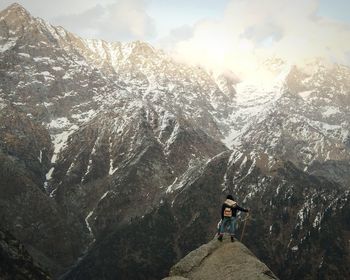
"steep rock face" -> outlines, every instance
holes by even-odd
[[[163,204],[157,209],[146,215],[142,218],[135,218],[131,224],[119,226],[108,234],[94,243],[85,257],[62,278],[65,279],[101,279],[102,276],[105,279],[157,279],[167,274],[168,269],[173,263],[176,253],[173,247],[173,241],[176,237],[176,223],[171,213],[171,209],[168,204]]]
[[[95,242],[82,260],[63,279],[99,279],[101,274],[107,279],[159,279],[166,276],[171,266],[185,254],[211,239],[213,235],[213,227],[216,222],[217,210],[210,205],[218,205],[220,201],[220,194],[214,182],[221,181],[220,176],[223,165],[219,164],[220,157],[202,165],[199,170],[196,168],[180,179],[169,191],[168,197],[163,197],[163,201],[155,209],[141,217],[134,218],[129,224],[118,225],[102,238]],[[172,192],[177,189],[176,198]]]
[[[72,48],[70,42],[75,37],[61,28],[54,27],[42,20],[32,17],[28,12],[18,5],[13,5],[1,12],[0,18],[1,42],[2,48],[0,53],[1,79],[0,93],[2,97],[14,103],[24,111],[31,114],[36,120],[45,122],[54,132],[59,122],[64,120],[67,127],[81,123],[83,119],[89,116],[88,112],[96,107],[93,97],[97,92],[102,95],[107,92],[112,92],[118,88],[115,84],[104,77],[102,73],[88,64],[82,56]],[[57,122],[49,123],[56,118]]]
[[[28,172],[31,180],[35,182],[38,186],[43,186],[45,180],[45,176],[50,166],[50,160],[52,153],[51,139],[45,128],[30,120],[30,119],[25,113],[18,110],[13,106],[5,103],[0,112],[0,143],[1,153],[21,163]]]
[[[125,90],[128,94],[137,96],[160,107],[193,122],[209,135],[219,138],[223,137],[221,130],[225,123],[217,124],[216,119],[224,120],[228,116],[233,89],[227,94],[220,90],[217,84],[204,70],[178,63],[162,52],[140,41],[125,44],[119,43],[109,43],[99,40],[84,40],[59,27],[52,26],[44,21],[33,17],[19,5],[13,5],[1,12],[1,29],[2,35],[0,43],[2,47],[1,57],[2,81],[0,89],[0,96],[14,102],[24,110],[47,124],[51,134],[58,137],[62,130],[69,131],[95,116],[96,112],[102,111],[116,102],[115,93]]]
[[[267,153],[273,163],[275,157],[291,161],[300,168],[307,170],[309,166],[315,163],[314,168],[328,161],[349,161],[350,153],[348,142],[350,122],[349,116],[350,76],[350,71],[348,67],[340,65],[326,66],[323,62],[316,61],[309,65],[301,67],[297,66],[291,66],[283,62],[268,61],[265,67],[270,68],[277,68],[273,71],[274,77],[269,84],[257,84],[248,80],[237,84],[234,102],[236,110],[234,110],[227,121],[231,128],[225,139],[226,145],[249,152]],[[324,172],[325,176],[342,172],[342,166],[333,165],[331,173]]]
[[[208,243],[191,252],[170,269],[169,277],[163,279],[169,280],[184,279],[212,280],[215,279],[262,279],[278,279],[268,267],[256,258],[250,250],[241,243],[237,241],[233,243],[226,240],[222,243],[214,239]]]
[[[348,187],[350,186],[350,162],[345,160],[341,160],[337,161],[333,160],[328,160],[324,162],[314,161],[307,169],[308,173],[319,176],[322,176],[328,178],[333,181],[337,182],[342,185]]]
[[[340,120],[335,121],[323,120],[313,112],[318,112],[318,108],[311,108],[313,113],[310,114],[310,105],[305,103],[303,99],[286,91],[281,98],[275,104],[275,108],[261,121],[251,126],[247,132],[243,136],[244,141],[242,148],[249,151],[255,150],[267,153],[293,162],[302,168],[306,167],[315,161],[323,162],[331,159],[336,160],[350,160],[350,153],[344,141],[342,134],[342,126],[348,126],[349,120],[345,111],[343,116],[347,119],[342,124],[338,125]]]
[[[225,126],[224,122],[217,123],[217,119],[224,120],[231,109],[230,102],[235,91],[233,87],[233,82],[226,78],[226,88],[231,86],[230,90],[221,90],[215,80],[201,68],[192,67],[175,61],[169,56],[160,50],[155,49],[147,43],[138,41],[126,44],[118,43],[108,43],[97,40],[85,40],[86,45],[90,51],[92,51],[97,58],[90,60],[94,65],[100,65],[100,61],[103,61],[103,65],[110,64],[113,68],[116,74],[114,78],[124,87],[130,92],[177,115],[192,121],[209,135],[213,136],[219,139],[223,137],[222,130]],[[87,49],[80,49],[84,55]],[[97,66],[101,69],[104,67]]]
[[[34,262],[32,258],[22,244],[11,235],[10,233],[0,230],[0,275],[1,279],[6,280],[16,279],[21,280],[49,280],[52,278],[36,264]]]
[[[321,60],[316,60],[302,67],[294,66],[287,78],[287,85],[292,92],[302,97],[303,99],[312,104],[319,107],[321,112],[319,112],[325,116],[331,116],[335,119],[337,113],[338,117],[342,110],[338,111],[337,108],[347,110],[350,104],[349,94],[350,88],[350,75],[349,68],[344,65],[336,65],[328,66]],[[334,102],[331,105],[329,101]],[[332,110],[326,110],[328,109],[334,109]]]
[[[141,209],[145,214],[159,204],[167,189],[172,183],[176,183],[177,178],[197,164],[210,158],[227,149],[224,145],[210,137],[200,129],[195,127],[187,121],[176,117],[165,112],[161,115],[149,104],[145,104],[140,109],[138,105],[131,109],[133,103],[127,103],[124,113],[123,107],[99,115],[84,127],[71,135],[68,141],[68,146],[59,157],[52,176],[56,200],[70,212],[74,212],[86,220],[88,226],[96,236],[103,236],[105,231],[117,223],[127,222],[133,217],[139,215]]]
[[[245,201],[249,202],[258,210],[253,213],[254,217],[248,225],[245,239],[250,248],[273,269],[278,276],[284,279],[303,278],[316,279],[320,277],[323,279],[348,277],[349,272],[346,264],[349,257],[349,247],[344,245],[347,241],[348,227],[347,223],[339,223],[335,221],[344,219],[347,215],[349,192],[344,190],[335,184],[327,181],[323,178],[319,178],[302,173],[290,163],[278,168],[276,176],[264,176],[253,171],[252,176],[233,178],[234,187],[232,191]],[[333,235],[329,229],[333,227]],[[334,266],[340,268],[334,271]],[[308,255],[312,251],[312,258]],[[338,235],[338,240],[333,237]],[[253,162],[247,162],[248,166]]]
[[[341,186],[326,180],[321,177],[312,176],[299,170],[290,162],[277,161],[273,166],[269,166],[265,155],[247,154],[235,151],[229,156],[223,156],[215,163],[224,169],[224,176],[212,183],[212,188],[227,193],[233,193],[239,203],[252,209],[252,217],[248,222],[244,239],[249,248],[272,269],[282,279],[308,278],[315,279],[319,277],[323,279],[349,277],[348,264],[350,253],[347,245],[349,229],[348,223],[343,219],[348,219],[349,190],[344,190]],[[208,230],[208,226],[214,232],[215,211],[214,204],[209,202],[208,207],[212,214],[208,224],[199,226],[202,230],[197,229],[192,232],[190,228],[185,240],[189,240],[196,233]],[[201,186],[196,192],[196,182],[189,187],[181,190],[181,195],[190,200],[189,189],[199,197],[205,189]],[[210,173],[200,175],[207,180]],[[204,210],[200,208],[197,212],[202,214]],[[185,208],[183,204],[180,208],[183,213]],[[174,208],[179,197],[175,197]],[[218,211],[220,203],[216,202]],[[237,233],[241,234],[241,226]],[[312,250],[312,257],[308,256]],[[176,217],[181,217],[180,212]]]
[[[0,132],[0,203],[0,221],[1,227],[10,231],[25,245],[33,256],[53,272],[56,273],[69,264],[81,253],[80,248],[83,247],[84,237],[76,232],[78,228],[70,228],[56,203],[46,195],[44,188],[45,174],[48,170],[50,153],[52,154],[52,149],[47,131],[41,126],[33,122],[23,113],[10,106],[1,109],[0,120],[1,125]]]
[[[167,196],[156,212],[152,212],[131,222],[103,239],[102,243],[96,242],[83,260],[67,275],[65,279],[81,279],[95,277],[106,268],[109,276],[105,279],[113,279],[122,269],[121,279],[131,277],[126,271],[133,271],[132,277],[139,279],[155,279],[165,276],[165,267],[179,260],[185,255],[213,237],[218,220],[221,204],[224,198],[223,193],[233,193],[240,204],[251,208],[251,217],[248,221],[244,238],[246,245],[282,279],[318,279],[336,278],[348,277],[349,249],[347,243],[349,230],[348,219],[349,192],[343,190],[341,186],[318,177],[302,172],[291,163],[278,162],[273,166],[269,167],[265,165],[268,161],[235,151],[222,153],[203,166],[195,168],[170,188]],[[168,245],[158,247],[154,240],[160,235],[159,243],[163,240],[165,234]],[[158,211],[163,212],[165,223],[161,222],[156,218]],[[166,247],[167,253],[162,262],[157,262],[156,257],[163,254]],[[239,222],[236,236],[240,237],[242,228]],[[152,257],[148,253],[148,244],[152,244]],[[136,244],[129,244],[128,237]],[[131,257],[135,262],[125,261]],[[142,260],[148,260],[144,266]],[[140,267],[136,271],[131,267]],[[124,246],[125,241],[130,245]],[[137,242],[142,239],[142,244]]]

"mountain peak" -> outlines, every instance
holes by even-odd
[[[24,7],[17,3],[13,3],[2,11],[0,13],[0,20],[4,20],[8,22],[15,22],[20,23],[20,22],[24,23],[32,19],[32,17],[31,15]]]
[[[21,9],[25,10],[25,8],[20,4],[16,2],[13,3],[6,8],[7,9]]]
[[[9,15],[10,13],[15,14],[21,14],[26,16],[30,16],[30,13],[21,5],[17,3],[14,3],[10,5],[2,11],[1,10],[1,14]]]
[[[153,46],[148,43],[143,41],[137,40],[138,41],[133,41],[129,43],[127,43],[127,47],[128,46],[132,49],[134,53],[141,54],[146,56],[151,55],[155,55],[153,54],[157,52],[156,51]]]
[[[233,243],[225,239],[222,243],[215,239],[191,252],[171,268],[170,276],[162,280],[191,279],[201,279],[205,280],[222,279],[228,279],[227,276],[231,275],[233,279],[259,279],[263,280],[278,279],[270,269],[266,265],[256,258],[250,250],[241,243],[237,241]]]

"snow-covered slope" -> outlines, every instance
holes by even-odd
[[[222,140],[227,146],[242,149],[253,149],[290,160],[304,168],[315,160],[336,160],[349,158],[349,67],[336,65],[330,68],[320,61],[315,61],[304,67],[291,66],[277,58],[267,60],[255,74],[254,79],[238,80],[233,73],[227,72],[214,77],[198,67],[191,67],[177,62],[162,51],[154,48],[146,43],[138,41],[129,43],[111,43],[100,40],[84,40],[58,27],[54,27],[42,20],[34,18],[19,5],[13,5],[1,13],[1,19],[4,24],[2,30],[2,62],[6,69],[0,91],[0,95],[16,104],[45,122],[51,133],[55,147],[54,163],[69,135],[98,114],[116,105],[121,95],[134,96],[146,102],[152,103],[158,114],[165,112],[174,116],[180,116],[213,137]],[[285,145],[297,146],[293,151],[285,151]]]
[[[350,114],[349,98],[350,94],[350,68],[341,65],[326,66],[320,62],[314,62],[312,70],[309,66],[300,67],[284,65],[273,79],[270,79],[268,84],[249,80],[241,82],[236,85],[236,96],[234,100],[235,108],[228,120],[231,130],[225,139],[225,145],[247,151],[254,151],[268,154],[271,157],[279,157],[285,160],[291,160],[300,167],[305,169],[316,161],[323,162],[330,160],[350,160],[349,144]]]

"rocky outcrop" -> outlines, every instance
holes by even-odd
[[[236,241],[232,243],[229,239],[224,240],[222,243],[215,239],[191,252],[172,267],[168,277],[162,280],[178,280],[182,279],[195,280],[234,279],[255,280],[265,280],[278,279],[270,269],[266,265],[256,258],[252,252],[240,242]]]

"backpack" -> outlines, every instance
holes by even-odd
[[[227,206],[224,210],[224,217],[232,217],[232,208],[228,207]]]

